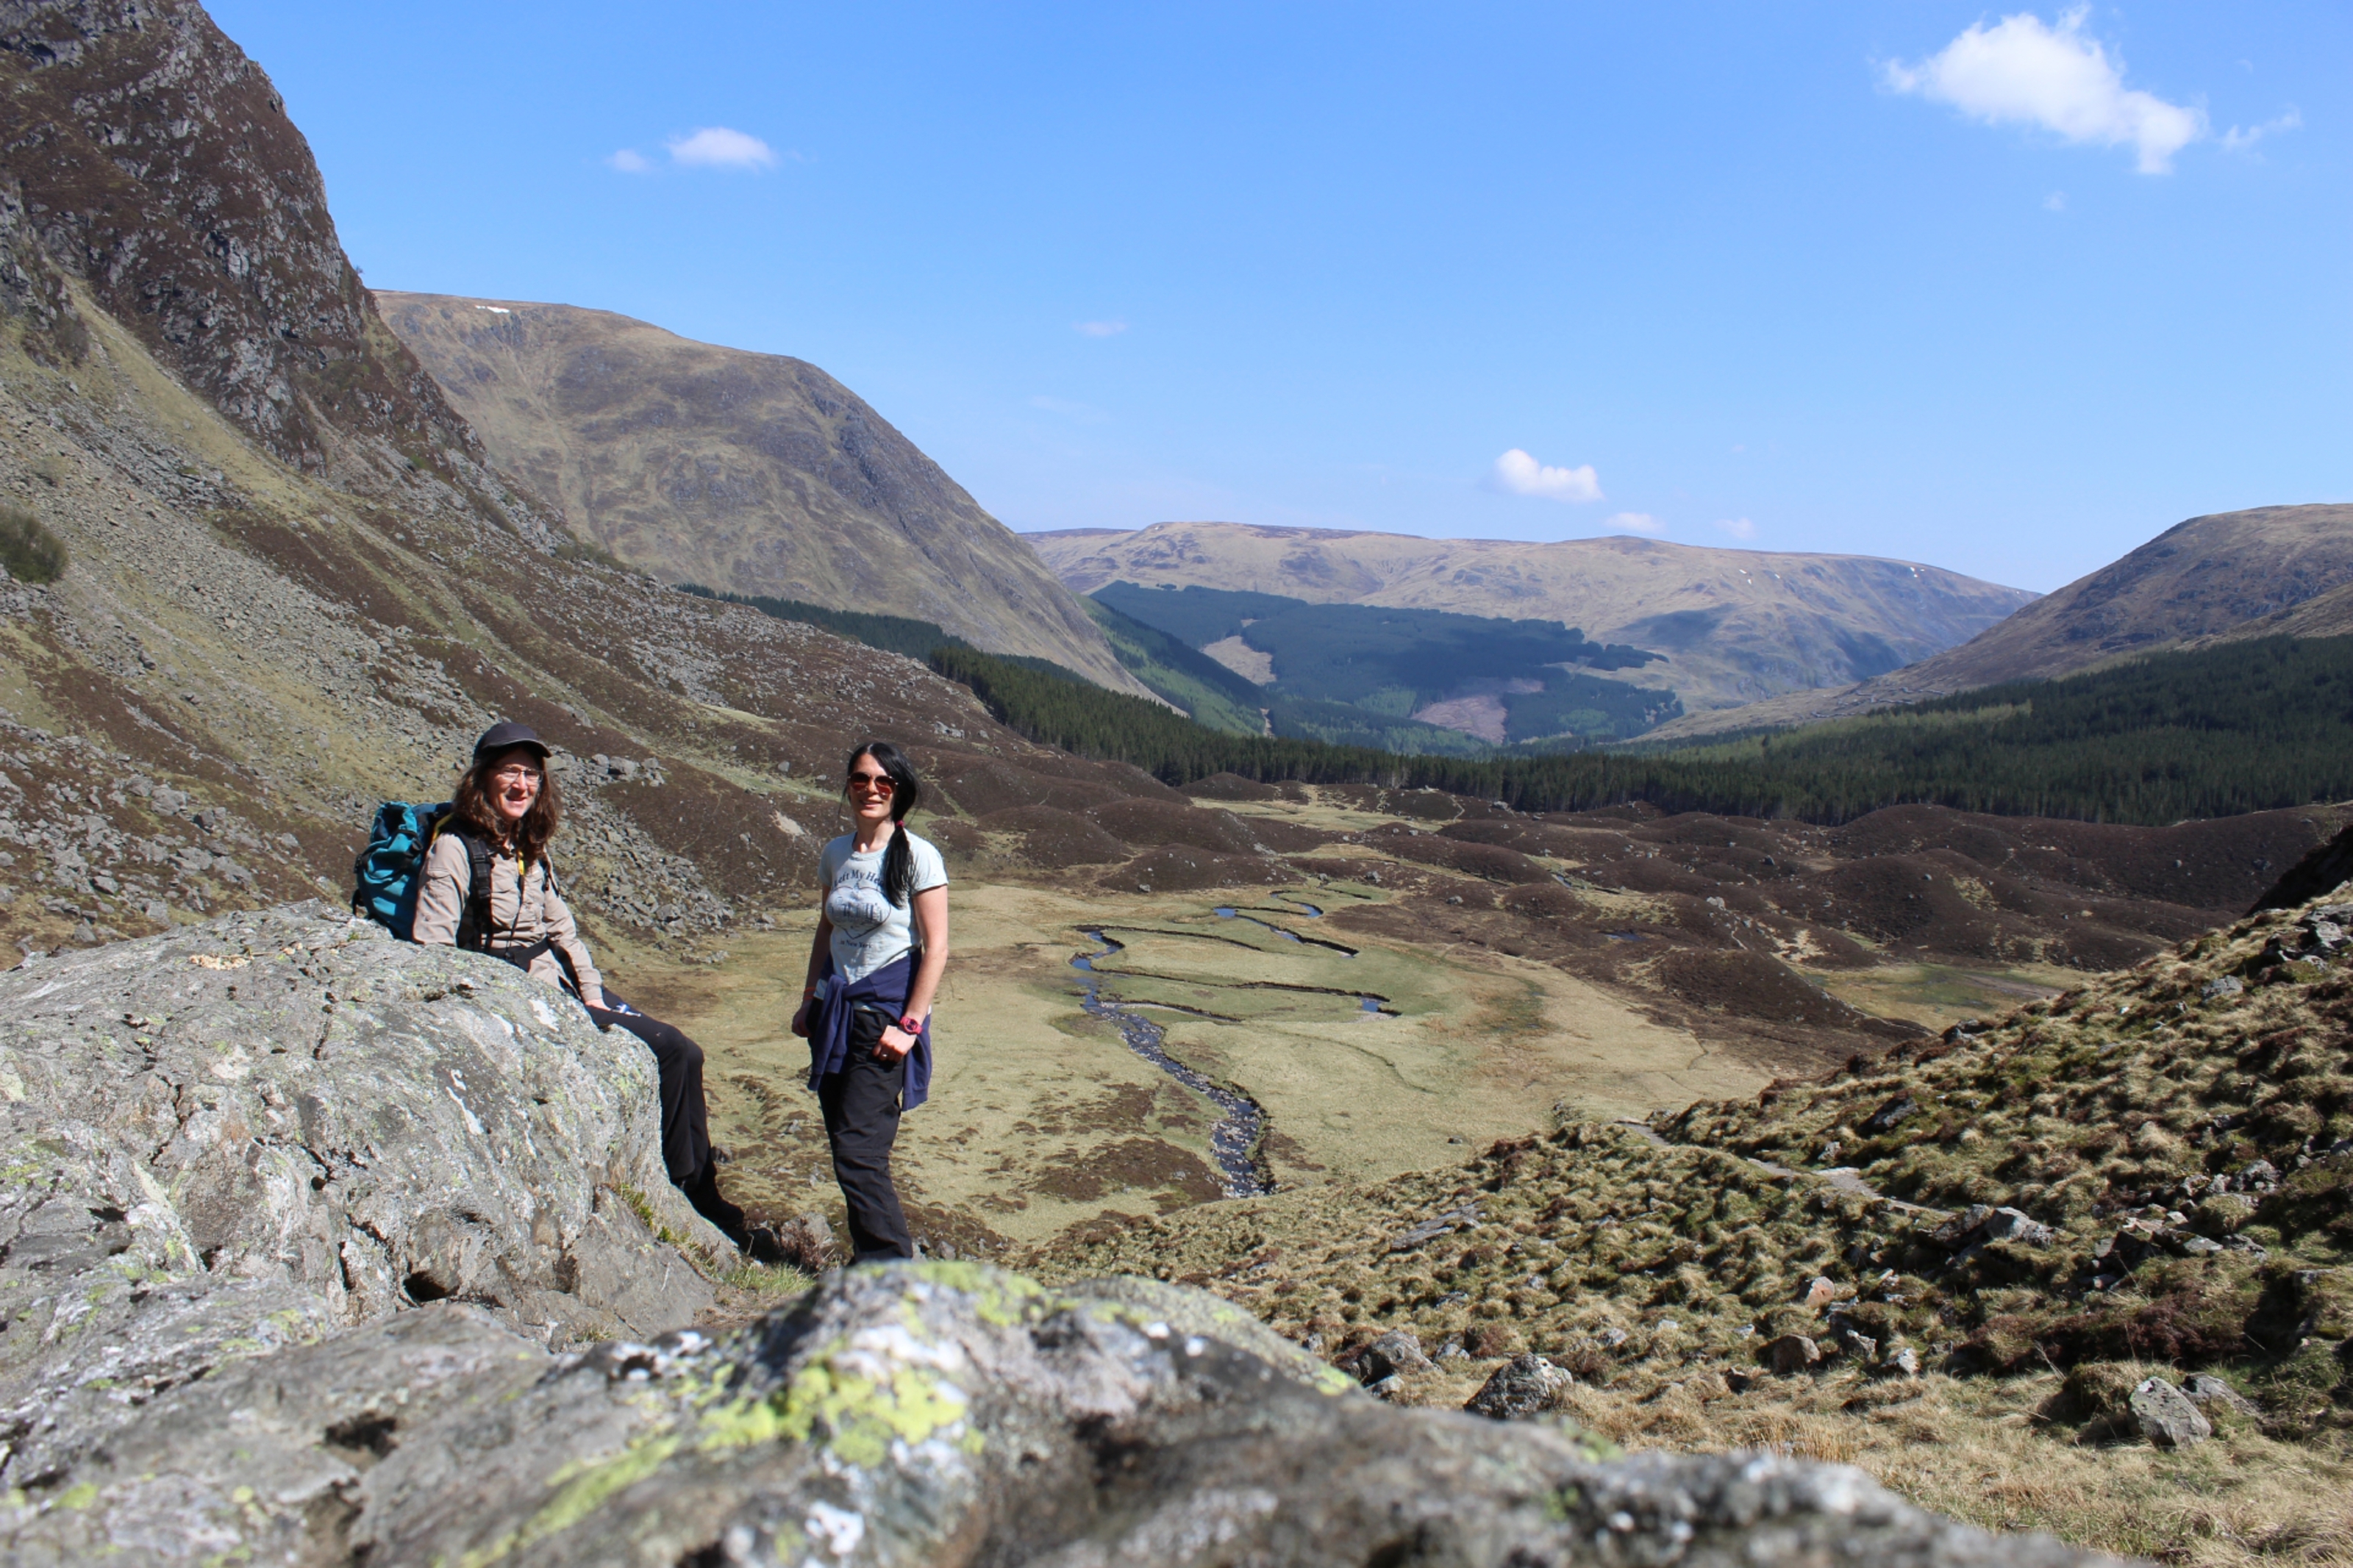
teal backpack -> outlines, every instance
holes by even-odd
[[[425,854],[431,844],[436,825],[451,811],[448,803],[427,806],[395,801],[379,805],[366,844],[354,864],[355,889],[352,900],[353,913],[375,920],[404,940],[411,938]]]
[[[450,803],[428,806],[388,801],[378,806],[367,843],[354,863],[353,913],[385,924],[398,939],[412,940],[423,860],[438,832],[447,831],[460,838],[467,847],[470,866],[469,894],[454,942],[461,948],[485,950],[491,925],[491,849],[485,841],[453,820]],[[549,886],[554,886],[553,864],[548,868]]]

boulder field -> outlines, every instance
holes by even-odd
[[[1118,1279],[1050,1288],[980,1265],[923,1261],[836,1273],[787,1306],[725,1329],[712,1316],[726,1249],[661,1179],[650,1057],[495,960],[409,945],[312,904],[237,916],[137,941],[32,960],[0,977],[0,1557],[10,1563],[232,1561],[319,1563],[2052,1563],[2087,1561],[2045,1538],[1991,1537],[1917,1510],[1852,1469],[1755,1455],[1620,1458],[1569,1426],[1389,1407],[1233,1306],[1187,1288]]]

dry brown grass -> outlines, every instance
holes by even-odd
[[[1700,1452],[1748,1449],[1858,1466],[1919,1505],[1991,1530],[2042,1531],[2098,1551],[2199,1567],[2353,1563],[2353,1463],[2265,1437],[2246,1423],[2226,1423],[2213,1440],[2180,1454],[2139,1442],[2087,1442],[2039,1411],[2061,1394],[2060,1378],[1958,1381],[1936,1375],[1873,1385],[1849,1375],[1813,1379],[1769,1379],[1743,1395],[1701,1400],[1689,1384],[1603,1388],[1581,1384],[1561,1397],[1560,1412],[1625,1447]],[[1460,1402],[1457,1388],[1434,1384],[1414,1391],[1426,1403]],[[1475,1388],[1477,1377],[1466,1370],[1452,1383]]]

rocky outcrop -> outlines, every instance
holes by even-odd
[[[663,1179],[653,1061],[631,1037],[601,1034],[578,1005],[494,959],[394,942],[380,927],[330,916],[316,904],[226,919],[164,935],[26,963],[0,976],[0,1429],[6,1485],[38,1492],[154,1397],[237,1363],[444,1300],[465,1302],[515,1342],[552,1348],[677,1328],[711,1305],[712,1294],[679,1244],[719,1257],[725,1246]]]
[[[401,460],[444,472],[514,525],[543,534],[543,520],[527,500],[510,497],[482,472],[480,446],[413,358],[384,327],[339,242],[317,166],[269,78],[189,0],[16,0],[0,7],[0,142],[8,151],[0,188],[0,246],[17,251],[21,236],[35,237],[54,265],[84,280],[96,300],[275,457],[306,471],[328,469],[343,436],[366,436],[380,448],[343,477],[371,469],[387,480]],[[36,261],[0,281],[39,321],[49,322],[60,307]],[[85,340],[76,331],[61,342],[62,358],[79,359]]]
[[[2058,1564],[2087,1560],[2043,1538],[1992,1538],[1913,1510],[1854,1470],[1749,1455],[1604,1460],[1572,1431],[1384,1406],[1222,1303],[1188,1289],[1118,1281],[1052,1290],[979,1265],[923,1262],[849,1270],[794,1307],[717,1340],[691,1331],[556,1355],[477,1310],[443,1305],[248,1363],[163,1398],[20,1514],[5,1542],[14,1562],[49,1564],[131,1551],[154,1561],[203,1555],[292,1562],[775,1564],[1511,1563]]]

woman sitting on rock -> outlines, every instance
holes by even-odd
[[[412,934],[418,943],[462,946],[506,960],[543,982],[575,994],[601,1029],[618,1025],[652,1049],[659,1069],[664,1159],[670,1180],[682,1190],[695,1209],[741,1247],[749,1245],[744,1214],[719,1194],[708,1132],[702,1049],[678,1029],[636,1011],[605,986],[556,885],[546,849],[561,821],[558,784],[544,769],[549,750],[525,725],[503,721],[483,733],[424,859]],[[488,868],[487,889],[473,884],[477,863]]]
[[[845,790],[855,830],[827,844],[821,861],[821,906],[803,999],[790,1027],[812,1042],[810,1085],[819,1096],[838,1182],[845,1199],[854,1262],[911,1257],[913,1247],[889,1166],[900,1115],[924,1102],[932,1072],[929,1016],[948,954],[947,874],[938,849],[902,826],[921,788],[911,763],[889,742],[870,741],[849,754]]]

